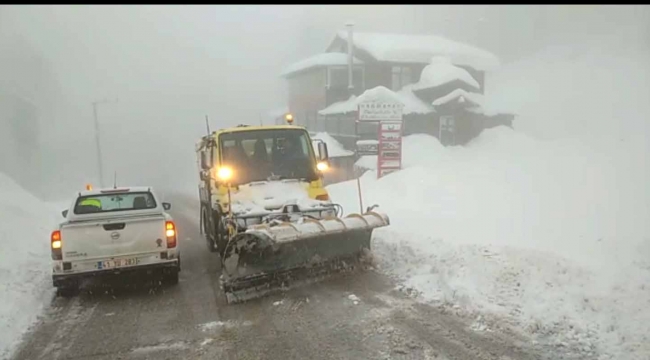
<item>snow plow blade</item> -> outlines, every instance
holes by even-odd
[[[385,215],[370,211],[362,215],[352,214],[344,218],[334,218],[315,220],[306,218],[300,223],[284,222],[274,226],[264,225],[255,226],[233,237],[226,247],[222,264],[221,286],[226,295],[228,303],[236,303],[260,297],[274,291],[300,284],[315,282],[326,277],[331,273],[353,268],[370,249],[370,241],[374,228],[389,226],[389,219]]]

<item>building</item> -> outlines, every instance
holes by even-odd
[[[490,108],[483,96],[485,89],[485,73],[500,66],[498,58],[487,51],[438,36],[390,34],[341,31],[335,37],[323,53],[295,63],[286,68],[282,75],[288,83],[289,93],[288,105],[297,123],[306,126],[310,131],[319,132],[325,131],[332,135],[348,149],[356,150],[357,141],[377,138],[376,124],[360,123],[356,121],[358,104],[365,92],[382,87],[392,91],[404,106],[404,134],[425,133],[438,137],[443,145],[463,145],[479,134],[484,129],[499,125],[513,126],[514,114]],[[353,67],[352,88],[349,87],[348,70],[348,41],[351,37],[352,41]]]

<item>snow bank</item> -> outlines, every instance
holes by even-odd
[[[354,152],[347,150],[334,138],[326,132],[320,132],[311,137],[315,139],[321,140],[327,144],[328,151],[329,157],[343,157],[350,156],[354,155]],[[314,151],[318,154],[318,146],[316,141],[313,144]]]
[[[418,83],[415,83],[414,90],[418,90],[436,87],[457,80],[461,81],[477,90],[480,90],[480,85],[471,75],[467,70],[453,65],[450,59],[445,57],[434,57],[429,65],[425,66],[422,71]]]
[[[442,161],[449,161],[449,157],[444,157],[445,153],[444,148],[435,137],[424,134],[415,134],[413,135],[405,136],[402,141],[403,163],[404,168],[421,165],[433,165]],[[355,164],[356,167],[368,170],[376,170],[377,166],[377,155],[366,155],[360,157]],[[423,154],[422,149],[427,149],[428,153]],[[432,149],[436,149],[434,157]]]
[[[36,318],[52,293],[49,241],[50,233],[60,218],[57,214],[61,210],[41,201],[23,189],[8,177],[0,173],[0,254],[0,358],[8,357],[22,334]]]
[[[503,316],[543,341],[558,341],[590,358],[597,358],[596,353],[608,353],[616,359],[645,359],[649,356],[650,312],[646,309],[650,301],[650,220],[650,189],[650,168],[645,164],[650,148],[643,144],[629,144],[606,150],[573,141],[539,141],[505,127],[487,130],[466,147],[442,147],[435,138],[425,135],[409,136],[404,139],[404,170],[376,180],[374,171],[367,172],[362,178],[364,204],[378,204],[391,218],[391,227],[375,232],[374,247],[382,268],[398,277],[407,286],[417,289],[425,300],[456,305],[467,310]],[[349,212],[357,211],[355,181],[328,186],[331,197]]]

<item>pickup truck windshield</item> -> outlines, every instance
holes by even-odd
[[[306,131],[298,129],[274,129],[270,130],[254,130],[220,134],[219,143],[221,148],[222,162],[233,170],[233,184],[242,184],[255,181],[263,181],[277,179],[304,179],[311,181],[318,179],[318,175],[315,168],[315,160],[312,154],[312,146]]]
[[[123,193],[109,193],[78,197],[73,212],[78,215],[94,213],[102,213],[119,211],[151,209],[156,208],[157,204],[153,196],[150,192],[127,192]]]

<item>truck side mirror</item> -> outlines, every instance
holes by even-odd
[[[165,202],[162,203],[164,210],[166,210],[167,211],[171,209],[171,204],[166,202]]]
[[[64,218],[66,218],[69,210],[63,210],[62,213],[61,213]]]
[[[200,154],[201,164],[201,168],[204,170],[209,170],[211,169],[211,165],[208,160],[206,151],[205,153],[203,150]]]
[[[205,170],[200,172],[200,180],[203,181],[207,181],[209,178],[209,170]]]
[[[320,141],[318,143],[319,161],[328,161],[329,159],[328,151],[326,142]]]

